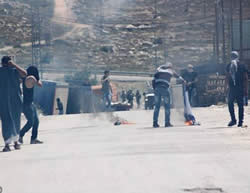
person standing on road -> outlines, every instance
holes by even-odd
[[[244,118],[244,97],[248,97],[248,72],[245,66],[239,62],[239,56],[238,52],[234,51],[231,54],[231,63],[227,65],[226,72],[226,79],[228,94],[228,107],[231,118],[231,120],[228,124],[229,127],[233,126],[237,124],[237,121],[235,117],[234,106],[235,99],[238,105],[239,112],[239,116],[238,127],[242,127]]]
[[[39,73],[37,68],[35,66],[32,66],[28,67],[27,72],[28,76],[27,77],[23,79],[23,112],[27,120],[27,121],[23,128],[21,129],[19,138],[19,142],[23,144],[23,138],[28,131],[32,128],[32,134],[30,144],[42,144],[43,142],[37,139],[38,135],[39,120],[36,107],[33,102],[34,96],[34,85],[38,85],[36,86],[42,87],[42,83],[39,77]],[[30,88],[28,88],[26,83],[28,79],[32,79],[34,83],[35,84]]]
[[[0,116],[2,124],[2,134],[4,139],[5,145],[3,152],[7,152],[11,151],[10,146],[11,143],[14,142],[14,148],[17,150],[21,148],[19,142],[18,144],[18,139],[20,128],[21,117],[22,107],[21,93],[20,84],[20,79],[26,76],[27,74],[25,70],[13,62],[9,56],[4,56],[2,59],[2,67],[0,67]]]
[[[141,100],[141,95],[138,89],[136,92],[136,96],[137,108],[139,109],[140,108]]]
[[[155,128],[159,127],[158,120],[158,118],[160,110],[162,98],[163,98],[164,102],[165,114],[165,127],[170,127],[174,126],[170,123],[170,110],[171,106],[170,95],[169,91],[171,79],[173,77],[178,78],[184,82],[186,81],[173,70],[173,65],[170,63],[166,64],[168,65],[163,65],[158,68],[156,74],[155,72],[154,78],[152,82],[153,90],[154,88],[155,102],[155,106],[153,118],[153,127]]]
[[[127,98],[128,102],[131,106],[131,109],[133,109],[134,99],[134,94],[132,90],[129,90],[127,93]]]
[[[61,102],[60,98],[58,98],[56,99],[57,103],[57,108],[55,109],[59,111],[59,115],[63,115],[64,113],[63,107],[63,103]]]
[[[194,71],[193,65],[189,64],[187,69],[182,75],[182,76],[186,82],[186,89],[188,93],[188,96],[190,104],[193,105],[193,95],[194,91],[196,88],[196,84],[198,80],[197,77],[197,72]]]
[[[121,93],[121,97],[123,104],[126,100],[126,94],[124,90],[123,89]]]
[[[109,74],[110,76],[110,72],[107,70],[105,71],[104,72],[104,76],[103,76],[101,81],[102,85],[103,98],[104,104],[108,110],[109,109],[111,108],[112,93],[112,89]]]

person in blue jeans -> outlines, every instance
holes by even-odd
[[[170,63],[166,64],[168,65],[163,65],[158,68],[156,74],[155,72],[154,78],[152,82],[152,85],[154,89],[155,99],[155,106],[153,118],[153,127],[155,128],[159,127],[158,120],[161,104],[162,99],[163,97],[165,112],[165,127],[171,127],[173,126],[170,121],[170,107],[171,109],[170,93],[169,91],[171,79],[173,77],[178,78],[184,82],[185,82],[183,78],[176,73],[173,69],[173,65]]]
[[[244,98],[248,99],[247,98],[248,94],[248,71],[246,67],[241,63],[240,62],[239,57],[239,53],[235,51],[234,50],[231,54],[231,59],[232,59],[231,63],[227,65],[226,72],[227,81],[226,81],[228,89],[228,107],[231,119],[231,120],[228,124],[229,128],[237,124],[237,121],[235,115],[234,106],[234,102],[236,101],[237,102],[239,114],[238,127],[242,127],[243,126],[244,116]]]
[[[36,107],[33,102],[34,96],[34,87],[30,88],[27,88],[25,81],[28,77],[33,76],[36,85],[40,87],[42,87],[42,82],[40,81],[38,69],[34,66],[30,66],[29,68],[28,66],[27,72],[28,76],[24,79],[23,80],[23,112],[27,120],[26,124],[24,126],[21,130],[19,136],[19,142],[22,143],[23,143],[23,138],[28,131],[32,128],[32,134],[30,143],[33,144],[42,144],[43,142],[37,139],[38,135],[39,120]]]

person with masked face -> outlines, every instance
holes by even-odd
[[[236,125],[237,123],[234,110],[234,103],[236,100],[239,110],[239,116],[238,127],[242,127],[244,118],[244,97],[248,97],[248,72],[244,65],[239,62],[239,56],[238,52],[234,51],[231,54],[231,63],[227,65],[226,70],[226,79],[228,94],[228,107],[231,118],[231,120],[228,124],[229,127]]]
[[[170,123],[170,109],[171,105],[170,100],[170,95],[169,91],[171,79],[173,77],[177,78],[185,82],[185,80],[175,72],[171,63],[166,64],[168,65],[163,65],[158,68],[155,74],[153,79],[152,84],[154,90],[155,100],[155,106],[153,118],[153,127],[155,128],[159,127],[158,120],[159,113],[162,99],[162,97],[164,101],[165,115],[165,127],[170,127],[174,126]]]
[[[197,77],[198,73],[194,71],[193,65],[189,64],[187,69],[182,75],[182,76],[186,82],[186,89],[188,93],[188,96],[190,104],[193,105],[193,99],[192,101],[194,89],[196,88],[196,84],[198,80]]]
[[[2,67],[0,67],[0,116],[2,124],[2,134],[4,139],[5,145],[3,152],[7,152],[11,151],[10,144],[14,142],[14,148],[18,150],[21,148],[18,142],[18,138],[19,134],[22,108],[21,92],[20,85],[20,79],[26,76],[27,74],[25,70],[16,64],[12,61],[11,57],[5,55],[2,59]]]
[[[38,69],[34,66],[30,66],[29,68],[28,66],[27,72],[28,76],[23,80],[23,98],[24,96],[23,103],[23,112],[27,120],[27,121],[23,128],[21,129],[19,138],[19,142],[23,144],[23,138],[28,131],[32,128],[32,134],[30,144],[42,144],[43,142],[37,139],[38,135],[39,120],[37,112],[36,107],[33,102],[34,98],[34,86],[36,85],[40,87],[42,87],[42,82],[40,81]],[[34,82],[29,87],[28,81]]]

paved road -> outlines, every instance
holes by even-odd
[[[184,189],[201,188],[212,188],[203,193],[220,193],[220,188],[227,193],[250,193],[250,131],[242,128],[225,128],[228,119],[227,109],[220,107],[194,109],[197,118],[201,121],[202,126],[187,127],[183,123],[182,116],[176,112],[172,112],[174,128],[165,128],[151,129],[152,111],[137,111],[116,113],[115,115],[124,118],[133,124],[117,126],[113,126],[111,114],[41,117],[41,124],[40,139],[45,141],[45,145],[29,145],[29,134],[25,139],[25,144],[20,151],[15,151],[8,153],[0,153],[0,185],[5,193],[117,193],[185,193]],[[193,193],[202,193],[198,189],[194,189]],[[245,114],[249,117],[249,111]],[[1,140],[0,145],[4,145]]]

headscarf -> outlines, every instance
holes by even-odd
[[[238,69],[238,65],[239,59],[238,60],[239,55],[237,51],[233,51],[232,53],[231,51],[231,57],[232,59],[229,72],[233,81],[234,85],[236,85],[236,73]]]
[[[163,72],[168,73],[172,75],[174,74],[174,72],[172,68],[173,67],[172,63],[168,63],[164,65],[161,65],[161,66],[157,68],[157,72]]]

